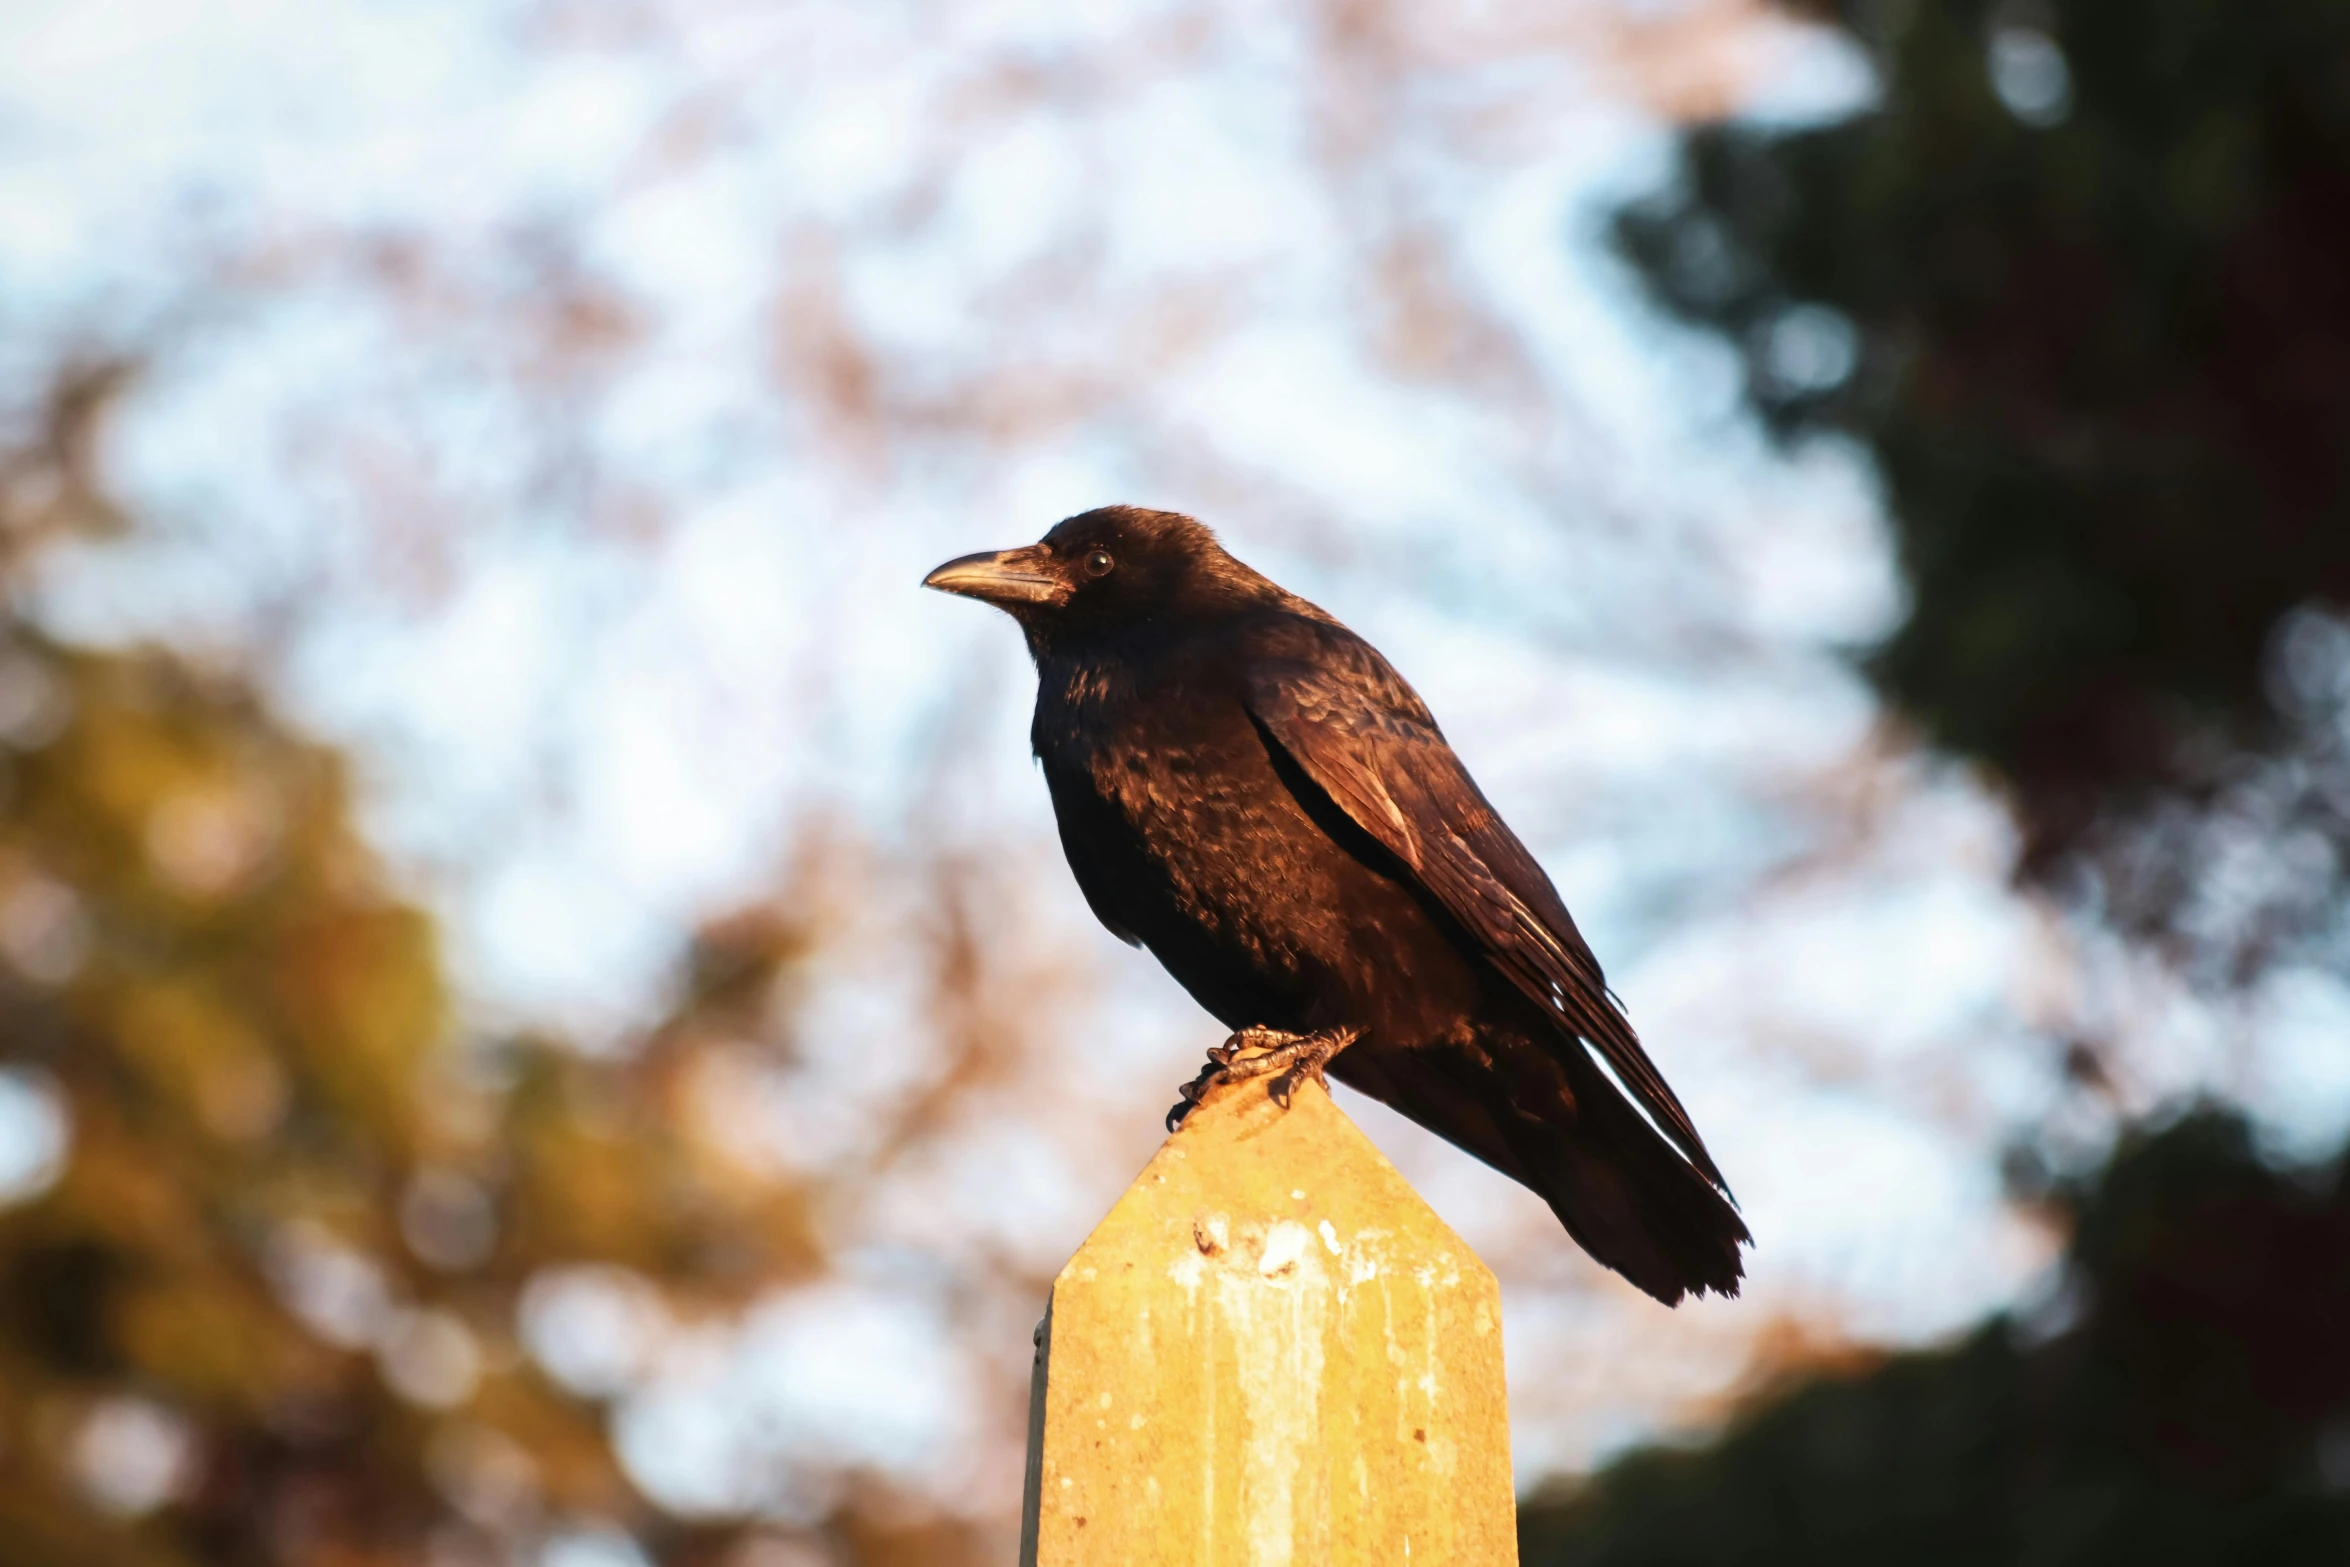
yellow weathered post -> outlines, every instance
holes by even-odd
[[[1261,1079],[1214,1091],[1163,1147],[1059,1275],[1038,1337],[1022,1547],[1026,1567],[1343,1567],[1413,1563],[1500,1567],[1516,1560],[1497,1282],[1316,1084],[1300,1087],[1286,1113],[1270,1101]]]

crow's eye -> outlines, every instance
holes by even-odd
[[[1089,553],[1084,559],[1084,568],[1088,575],[1097,578],[1104,576],[1114,569],[1115,563],[1114,559],[1108,552],[1097,549]]]

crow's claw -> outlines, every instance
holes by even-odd
[[[1300,1035],[1254,1025],[1235,1032],[1222,1044],[1208,1050],[1208,1065],[1180,1089],[1181,1099],[1167,1112],[1166,1127],[1172,1133],[1212,1086],[1269,1076],[1268,1096],[1286,1111],[1297,1087],[1307,1079],[1326,1083],[1325,1070],[1329,1061],[1359,1036],[1359,1030],[1341,1027]]]
[[[1221,1078],[1225,1063],[1212,1060],[1196,1077],[1179,1088],[1179,1100],[1166,1112],[1165,1125],[1169,1133],[1174,1132],[1211,1086]]]

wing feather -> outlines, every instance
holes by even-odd
[[[1370,646],[1335,624],[1292,621],[1285,641],[1252,663],[1246,699],[1259,723],[1341,810],[1406,865],[1428,893],[1477,941],[1515,986],[1591,1047],[1660,1132],[1718,1189],[1728,1189],[1682,1105],[1649,1058],[1609,990],[1603,973],[1547,876],[1486,800],[1415,693]]]

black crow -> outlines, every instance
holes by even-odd
[[[1549,879],[1485,799],[1412,689],[1373,648],[1329,615],[1238,562],[1198,522],[1178,514],[1112,506],[1065,519],[1034,546],[958,558],[930,572],[925,585],[999,605],[1021,624],[1040,676],[1032,731],[1070,868],[1095,915],[1120,939],[1147,947],[1200,1004],[1234,1032],[1169,1116],[1176,1122],[1209,1081],[1266,1074],[1281,1100],[1302,1075],[1327,1070],[1539,1193],[1585,1250],[1667,1305],[1692,1292],[1737,1293],[1748,1234],[1692,1121],[1645,1053]]]

